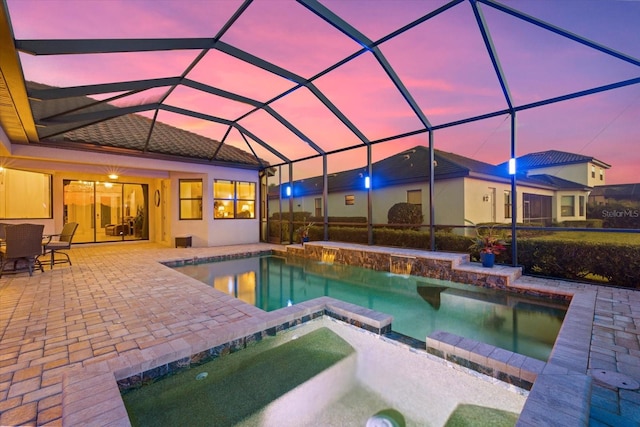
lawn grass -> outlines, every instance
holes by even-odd
[[[534,237],[537,239],[555,241],[575,241],[597,243],[626,244],[635,245],[640,245],[640,233],[599,232],[573,231],[554,231],[549,234]]]

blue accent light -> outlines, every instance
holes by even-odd
[[[366,189],[369,189],[370,187],[370,178],[371,177],[367,176],[363,179],[365,180],[365,184],[364,184]]]
[[[285,193],[287,197],[291,197],[292,191],[291,187],[290,186],[286,186],[285,191]]]
[[[509,159],[508,167],[508,171],[510,175],[515,175],[516,173],[516,159],[514,158],[510,158],[512,159]]]

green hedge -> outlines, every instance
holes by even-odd
[[[640,246],[632,245],[586,242],[553,241],[530,239],[518,240],[518,261],[524,268],[524,274],[537,274],[556,278],[585,281],[596,281],[600,278],[603,282],[609,285],[634,288],[640,288]]]

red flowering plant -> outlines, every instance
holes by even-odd
[[[501,254],[502,252],[506,250],[506,244],[501,233],[495,230],[495,225],[479,225],[473,224],[471,221],[465,220],[475,226],[475,234],[471,241],[473,242],[469,248],[472,251],[480,253],[480,254],[485,253],[497,255]]]

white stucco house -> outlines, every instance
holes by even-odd
[[[517,222],[547,224],[554,222],[585,220],[587,199],[592,188],[605,183],[605,171],[610,165],[591,157],[554,150],[528,154],[517,159]],[[435,225],[465,225],[465,220],[480,223],[490,222],[511,223],[511,177],[508,173],[507,164],[493,165],[451,153],[435,150],[433,163],[435,182],[434,190]],[[405,202],[420,205],[425,218],[424,223],[429,224],[429,185],[430,167],[428,147],[417,146],[372,164],[371,191],[373,225],[386,225],[388,209],[395,204]],[[368,191],[364,186],[365,167],[332,174],[328,178],[328,217],[368,216]],[[292,186],[293,210],[310,212],[315,217],[322,217],[322,177],[314,177],[283,185]],[[269,192],[269,213],[278,212],[280,207],[289,205],[282,202],[288,192],[273,184]]]

